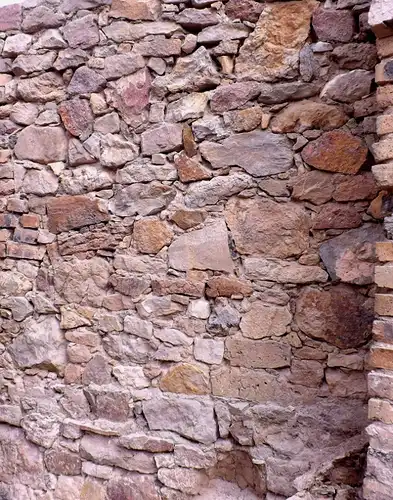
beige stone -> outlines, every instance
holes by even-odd
[[[382,140],[372,145],[372,151],[374,158],[376,162],[381,162],[393,159],[393,134],[389,134]]]
[[[376,294],[375,297],[375,313],[381,316],[393,316],[393,295],[385,294]]]
[[[250,311],[244,314],[241,320],[240,327],[243,334],[246,337],[254,339],[259,339],[271,336],[279,336],[285,334],[288,325],[290,324],[292,317],[288,307],[282,307],[271,305],[267,305],[257,301],[252,304]]]
[[[374,176],[378,186],[382,188],[389,188],[393,186],[393,162],[389,162],[391,163],[386,163],[378,165],[374,165],[372,168],[372,172]]]
[[[372,368],[377,368],[389,370],[393,370],[393,346],[389,344],[375,343],[371,346],[368,360],[369,364]]]
[[[234,238],[238,252],[245,254],[258,254],[270,257],[284,258],[300,254],[307,249],[309,242],[309,222],[307,213],[302,207],[293,203],[278,203],[266,198],[243,199],[239,198],[232,198],[227,204],[225,212],[226,220]]]
[[[113,0],[111,9],[109,13],[110,16],[116,18],[124,18],[135,21],[141,20],[148,21],[153,21],[157,19],[161,11],[161,4],[159,0]]]
[[[384,288],[393,288],[393,264],[386,264],[382,266],[375,266],[375,282],[377,286]]]
[[[133,236],[136,247],[140,252],[153,254],[157,253],[165,246],[169,245],[171,242],[173,237],[173,233],[166,223],[156,219],[142,219],[135,222],[134,227]]]
[[[289,345],[282,343],[266,340],[261,341],[255,340],[244,339],[240,337],[231,337],[226,342],[226,351],[225,356],[229,361],[232,366],[238,366],[248,368],[281,368],[290,365],[291,350]]]
[[[368,415],[370,420],[378,420],[387,424],[393,424],[393,406],[391,402],[384,400],[373,398],[369,399],[369,411]]]
[[[210,393],[210,385],[208,375],[207,373],[197,366],[192,364],[184,363],[171,368],[160,380],[160,387],[163,391],[184,394],[194,394],[201,395]]]

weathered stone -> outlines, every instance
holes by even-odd
[[[145,253],[158,253],[164,246],[168,246],[171,242],[173,237],[173,233],[165,223],[157,219],[143,219],[135,222],[133,230],[133,237],[138,251]]]
[[[99,92],[105,86],[106,82],[105,78],[103,77],[95,71],[85,66],[80,66],[82,67],[77,68],[74,73],[68,87],[68,91],[71,95],[80,94],[89,94],[95,92]]]
[[[88,49],[99,43],[99,32],[96,20],[96,16],[88,14],[82,17],[82,18],[71,21],[66,24],[63,30],[63,34],[68,43],[71,48]]]
[[[171,430],[187,438],[206,444],[210,444],[216,440],[216,425],[213,412],[213,404],[210,400],[200,397],[198,399],[186,396],[170,395],[163,395],[143,402],[143,411],[151,430]]]
[[[243,254],[251,254],[258,253],[266,256],[284,258],[302,253],[309,245],[308,229],[309,225],[308,217],[304,209],[293,203],[281,204],[266,198],[247,199],[233,198],[227,203],[225,214],[226,220],[236,243],[237,251]]]
[[[130,275],[122,276],[124,275],[113,274],[110,281],[114,289],[120,293],[129,296],[133,298],[137,298],[144,292],[149,288],[150,282],[147,278]]]
[[[229,251],[227,230],[224,221],[219,221],[202,229],[181,235],[171,244],[168,251],[169,265],[175,269],[186,271],[190,269],[207,269],[229,271],[233,270],[233,263]]]
[[[108,482],[107,491],[108,500],[117,500],[120,498],[126,500],[131,500],[139,497],[145,500],[160,500],[161,496],[155,483],[154,476],[150,476],[145,474],[141,474],[137,475],[128,475],[124,477],[111,477],[110,481]]]
[[[302,101],[290,104],[276,116],[272,119],[271,123],[272,131],[280,133],[297,132],[303,132],[308,129],[312,129],[331,130],[340,127],[345,124],[348,118],[340,108],[326,104],[309,101]]]
[[[263,112],[259,106],[254,106],[256,107],[248,108],[243,110],[230,112],[225,114],[224,117],[225,122],[229,124],[232,130],[236,132],[247,132],[253,130],[261,125],[261,121],[263,116]]]
[[[149,95],[151,84],[151,77],[148,69],[141,69],[133,74],[124,77],[112,84],[113,92],[106,91],[109,104],[118,109],[126,123],[131,126],[135,127],[141,124],[147,117],[146,111],[149,101]]]
[[[57,101],[62,99],[65,97],[64,84],[62,77],[55,73],[48,72],[32,78],[19,80],[17,88],[19,96],[25,101],[40,102]]]
[[[138,154],[138,148],[134,143],[129,140],[124,139],[121,135],[113,134],[106,134],[101,141],[101,150],[100,161],[103,166],[110,168],[117,168],[135,159]]]
[[[240,23],[220,23],[219,25],[207,27],[202,30],[198,35],[197,39],[198,43],[203,44],[208,44],[226,41],[243,39],[247,38],[250,32],[250,29],[244,25]]]
[[[374,45],[367,43],[350,43],[336,47],[335,47],[332,53],[332,57],[338,64],[340,68],[345,69],[351,69],[349,70],[360,68],[368,70],[373,70],[377,63],[377,55],[376,48]]]
[[[221,301],[216,301],[213,311],[209,318],[207,326],[207,331],[212,334],[220,336],[225,336],[230,334],[237,330],[241,318],[239,313],[236,309],[223,299],[219,300]]]
[[[190,158],[183,152],[182,152],[175,156],[174,162],[177,169],[180,181],[185,183],[190,182],[201,180],[209,179],[213,176],[209,171],[202,166],[199,162],[192,158]]]
[[[221,200],[229,197],[253,186],[252,178],[248,175],[243,173],[236,173],[226,176],[219,176],[215,177],[209,181],[202,181],[192,185],[189,188],[186,195],[185,200],[187,206],[193,208],[202,207],[208,205],[213,205]]]
[[[59,113],[66,129],[71,134],[75,136],[87,136],[85,135],[92,131],[93,115],[88,101],[84,99],[75,98],[68,101],[62,102],[58,108]]]
[[[171,220],[178,226],[182,229],[186,230],[191,228],[204,222],[207,216],[207,213],[201,210],[189,210],[179,209],[172,215]]]
[[[325,9],[321,7],[313,14],[312,25],[319,40],[330,42],[349,42],[354,34],[354,19],[351,11],[330,9]]]
[[[98,72],[106,79],[111,80],[116,79],[134,73],[145,66],[144,58],[139,55],[132,53],[127,53],[125,54],[117,54],[109,56],[104,59],[104,68]]]
[[[157,338],[163,342],[168,343],[175,346],[188,346],[192,344],[192,339],[182,332],[178,330],[171,328],[165,328],[161,330],[156,330],[154,334],[156,338]]]
[[[141,137],[142,141],[142,153],[145,155],[151,155],[156,153],[167,152],[180,149],[183,143],[182,132],[182,126],[179,124],[163,123],[155,128],[149,130],[142,133]]]
[[[0,31],[4,32],[21,29],[20,28],[22,17],[22,10],[20,4],[16,4],[12,5],[8,5],[0,7]]]
[[[204,47],[201,47],[189,56],[183,57],[178,59],[174,68],[170,74],[160,77],[156,77],[155,84],[158,88],[174,93],[180,91],[198,91],[205,90],[216,87],[220,82],[218,73],[208,52]]]
[[[291,351],[290,346],[277,342],[267,340],[263,341],[257,341],[233,337],[226,340],[226,349],[225,356],[229,361],[231,366],[239,366],[249,368],[280,368],[290,365],[290,359]]]
[[[173,22],[161,22],[159,21],[147,23],[131,23],[128,21],[117,21],[119,22],[114,22],[107,26],[103,30],[107,37],[118,43],[138,40],[149,35],[170,35],[178,29],[178,25]]]
[[[291,100],[299,100],[316,95],[319,91],[319,86],[310,83],[298,82],[290,82],[286,83],[268,84],[266,83],[260,84],[259,90],[260,90],[258,101],[264,104],[276,104]]]
[[[102,465],[112,465],[120,468],[145,474],[149,474],[154,473],[156,469],[153,457],[151,454],[141,452],[141,453],[129,451],[117,446],[113,441],[105,437],[86,434],[82,439],[80,452],[82,457]]]
[[[217,88],[214,92],[212,98],[211,96],[210,105],[212,111],[220,113],[234,109],[235,109],[258,97],[260,90],[260,85],[255,82],[240,82],[238,83],[234,83],[230,85],[224,85]]]
[[[13,342],[9,348],[9,351],[15,362],[20,368],[33,367],[39,367],[49,370],[61,371],[64,367],[66,363],[66,354],[65,341],[62,333],[60,329],[58,320],[53,316],[48,316],[39,322],[29,318],[24,325],[24,330]]]
[[[101,355],[97,354],[87,363],[82,375],[82,382],[84,385],[88,385],[91,383],[99,385],[104,385],[110,383],[111,379],[111,370],[110,366],[105,358]]]
[[[375,254],[374,246],[375,242],[384,240],[384,235],[382,229],[379,225],[368,225],[344,233],[323,243],[320,247],[320,256],[331,278],[335,281],[341,281],[358,285],[363,285],[373,283]]]
[[[158,472],[158,479],[164,484],[169,487],[180,491],[189,495],[197,495],[208,482],[208,478],[206,474],[201,471],[178,467],[176,468],[161,468]]]
[[[54,28],[58,27],[62,25],[65,19],[64,14],[50,7],[43,5],[39,5],[34,8],[25,12],[22,24],[22,30],[28,33],[32,33],[48,28]]]
[[[5,297],[12,296],[24,296],[28,291],[32,289],[32,281],[26,277],[22,274],[16,271],[2,271],[0,274],[0,295]]]
[[[284,4],[271,4],[267,5],[260,16],[254,31],[243,44],[236,62],[236,72],[240,78],[245,79],[249,78],[259,81],[273,81],[279,78],[289,78],[296,75],[299,58],[299,52],[309,34],[311,16],[316,4],[311,1],[302,0],[301,2],[288,2]]]
[[[189,280],[178,278],[160,278],[152,281],[152,289],[155,294],[163,296],[170,294],[180,294],[189,296],[194,297],[202,297],[204,293],[205,286],[203,282]]]
[[[195,339],[194,344],[194,356],[196,360],[209,364],[219,364],[222,362],[224,354],[224,342],[221,340],[215,340],[205,338],[207,339]]]
[[[81,49],[70,49],[68,48],[59,52],[56,60],[54,64],[54,68],[58,71],[62,71],[69,68],[74,68],[82,65],[88,60],[89,56],[87,52]]]
[[[43,196],[56,193],[59,184],[58,179],[51,171],[42,169],[43,170],[38,170],[30,169],[24,177],[23,182],[23,189],[25,193],[36,194],[34,195]],[[48,153],[48,151],[43,151],[44,154]]]
[[[0,422],[15,426],[20,426],[23,414],[19,405],[0,405]]]
[[[17,76],[25,75],[31,73],[41,71],[45,71],[51,68],[56,57],[56,52],[48,52],[41,55],[19,55],[14,61],[12,67],[13,73]]]
[[[236,134],[224,140],[222,144],[204,141],[201,145],[200,149],[202,156],[211,164],[213,168],[222,168],[234,165],[242,167],[248,173],[254,176],[265,176],[287,171],[292,166],[293,156],[290,144],[286,137],[270,133],[272,132],[254,131],[248,133]]]
[[[328,82],[322,90],[321,97],[326,97],[339,102],[352,103],[362,98],[370,93],[372,81],[374,77],[374,73],[361,69],[357,69],[341,75],[338,75]]]
[[[99,204],[97,200],[89,198],[85,196],[63,196],[58,198],[53,198],[47,202],[48,219],[48,223],[50,231],[56,233],[67,231],[89,225],[109,220],[109,216]]]
[[[172,121],[176,122],[183,121],[189,119],[196,118],[200,118],[204,113],[208,100],[208,95],[205,93],[192,93],[186,96],[168,104],[166,114],[166,120],[170,122]]]
[[[244,336],[249,338],[256,339],[272,336],[280,336],[286,333],[287,327],[290,323],[292,319],[292,315],[287,307],[283,307],[267,305],[258,301],[253,303],[252,304],[251,309],[243,315],[240,325],[240,328]]]
[[[49,472],[59,475],[74,476],[78,476],[81,472],[81,461],[78,455],[75,454],[63,449],[52,449],[45,453],[44,460]]]
[[[10,116],[11,119],[15,122],[22,125],[30,125],[34,122],[38,115],[38,110],[37,105],[30,103],[16,103],[13,107]]]
[[[347,132],[340,130],[327,132],[317,139],[309,143],[302,151],[302,157],[305,162],[320,170],[350,174],[356,174],[366,160],[368,149],[361,139]]]
[[[163,437],[156,435],[139,432],[122,436],[119,441],[122,446],[128,449],[147,451],[153,453],[161,453],[170,452],[174,450],[174,443],[171,439],[167,439]]]
[[[246,281],[244,281],[232,276],[219,276],[211,278],[207,283],[206,296],[215,298],[220,296],[223,297],[230,297],[233,295],[239,295],[248,296],[252,294],[252,287],[250,283]]]
[[[284,261],[275,259],[268,259],[248,257],[244,261],[245,273],[247,278],[251,279],[273,281],[280,283],[284,283],[303,284],[315,282],[326,282],[328,279],[328,275],[324,270],[317,266],[312,266],[302,265],[295,262]]]
[[[253,0],[230,0],[225,6],[225,11],[228,17],[232,19],[239,19],[243,21],[256,22],[258,21],[260,15],[264,8],[263,4]]]
[[[202,369],[195,365],[184,363],[185,364],[180,364],[170,369],[160,380],[160,387],[164,392],[168,392],[184,394],[190,394],[201,395],[210,393],[210,385],[208,376]]]
[[[150,37],[148,40],[140,42],[134,45],[134,49],[136,53],[146,57],[151,57],[160,58],[174,56],[179,56],[181,52],[181,47],[182,43],[180,39],[173,38],[169,39],[162,35],[158,35],[160,36]]]
[[[371,335],[371,327],[373,316],[372,309],[363,296],[353,289],[345,285],[337,285],[323,292],[309,287],[302,291],[297,302],[295,320],[302,332],[311,337],[322,340],[341,348],[354,348],[366,343]]]
[[[169,205],[170,202],[175,198],[176,192],[172,187],[161,184],[157,182],[149,184],[144,184],[136,183],[121,189],[115,195],[109,206],[112,212],[120,216],[131,216],[137,213],[144,216],[149,215],[153,215],[159,212]]]
[[[307,172],[295,178],[293,186],[292,198],[296,200],[307,200],[317,205],[321,205],[331,199],[334,191],[334,187],[331,174],[317,171],[310,171],[312,172]]]
[[[203,9],[185,8],[177,17],[177,22],[183,27],[188,30],[199,30],[209,26],[217,25],[220,21],[220,18],[217,12],[212,9]]]
[[[110,17],[117,18],[126,18],[134,21],[136,20],[153,21],[157,19],[161,12],[161,4],[159,0],[114,0],[112,3],[111,9],[109,13]]]
[[[355,207],[347,206],[342,206],[338,204],[331,203],[324,206],[322,210],[313,218],[312,223],[313,229],[347,229],[359,227],[362,223],[361,215]]]

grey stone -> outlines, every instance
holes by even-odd
[[[260,84],[260,93],[257,101],[266,104],[276,104],[294,100],[299,100],[314,96],[319,92],[320,88],[318,85],[309,83],[297,82],[290,82],[286,83],[269,84],[265,83]]]
[[[54,49],[63,49],[67,47],[67,43],[62,36],[58,29],[49,29],[44,31],[37,41],[37,46],[41,48]]]
[[[0,422],[15,426],[20,426],[21,420],[23,415],[21,409],[19,405],[3,404],[0,407]]]
[[[92,15],[83,16],[85,17],[68,22],[63,29],[63,34],[68,43],[71,48],[75,48],[88,49],[98,44],[100,39],[98,27],[96,21],[96,16]]]
[[[118,43],[138,40],[149,35],[170,35],[179,29],[179,26],[173,22],[160,22],[160,21],[145,23],[134,24],[124,21],[116,21],[105,27],[103,30],[107,37]]]
[[[51,369],[57,371],[61,371],[64,367],[67,361],[66,354],[66,344],[57,319],[53,316],[48,316],[39,322],[33,319],[29,319],[24,325],[24,330],[12,343],[9,348],[10,353],[18,367],[22,368],[33,367],[40,367],[44,369]]]
[[[64,83],[62,77],[55,73],[49,72],[32,78],[19,80],[17,87],[18,95],[25,101],[39,102],[58,101],[65,98],[65,94]]]
[[[151,360],[151,359],[155,351],[148,340],[141,338],[135,338],[128,334],[111,334],[106,336],[103,341],[103,345],[107,353],[112,357],[125,362],[146,363]]]
[[[208,477],[204,472],[196,470],[192,470],[180,467],[174,468],[161,468],[158,472],[158,479],[165,485],[169,487],[180,491],[183,493],[190,495],[197,495],[208,482]]]
[[[163,342],[176,346],[189,346],[193,344],[193,340],[185,334],[179,330],[172,328],[165,328],[161,329],[154,330],[154,336]]]
[[[36,104],[19,102],[14,105],[11,112],[10,117],[14,122],[23,125],[30,125],[34,122],[38,115],[38,107]]]
[[[110,80],[116,79],[133,73],[145,66],[145,62],[142,56],[137,54],[131,53],[127,53],[125,54],[117,54],[109,56],[104,59],[104,68],[98,71],[105,79]]]
[[[58,71],[62,71],[66,69],[71,68],[77,67],[82,65],[88,60],[89,56],[87,52],[81,49],[66,49],[59,52],[56,60],[54,64],[54,68]]]
[[[215,112],[222,113],[239,107],[245,104],[249,101],[258,97],[260,90],[260,85],[256,82],[238,82],[230,85],[226,84],[218,87],[214,92],[211,98],[210,103],[211,110]]]
[[[140,319],[136,316],[131,316],[129,315],[124,317],[124,331],[133,335],[146,339],[151,339],[153,332],[153,327],[152,322]]]
[[[19,54],[23,54],[28,50],[32,43],[32,36],[27,34],[20,33],[7,37],[5,41],[2,53],[2,57],[14,57]]]
[[[328,279],[328,275],[324,270],[317,266],[308,266],[299,264],[296,262],[273,259],[266,259],[255,257],[246,257],[244,261],[245,274],[247,278],[255,280],[272,281],[280,283],[307,284],[306,283],[318,282],[325,283]]]
[[[111,4],[111,0],[65,0],[61,5],[62,11],[67,14],[76,11],[76,10],[91,9],[102,6]]]
[[[224,342],[220,340],[210,339],[195,339],[194,344],[194,356],[196,360],[209,364],[219,364],[222,362],[224,353]]]
[[[147,155],[151,155],[156,153],[167,152],[180,149],[183,143],[182,131],[182,127],[180,124],[162,123],[161,125],[143,132],[141,136],[142,142],[142,154]]]
[[[158,88],[168,92],[174,93],[180,91],[198,91],[205,90],[216,87],[220,81],[218,72],[208,52],[204,47],[201,47],[189,56],[183,57],[178,59],[174,68],[170,74],[156,78],[154,83]]]
[[[232,331],[237,329],[240,323],[241,317],[238,311],[230,304],[225,300],[217,300],[212,313],[209,318],[207,325],[207,331],[212,334],[220,336],[225,336],[231,333]]]
[[[160,453],[171,452],[174,448],[174,444],[173,440],[164,438],[159,436],[160,435],[149,434],[141,432],[130,434],[122,436],[119,441],[120,445],[128,449],[137,450],[147,451],[151,453]]]
[[[200,145],[200,149],[201,153],[206,160],[210,162],[213,168],[224,168],[230,166],[240,166],[247,172],[254,176],[265,176],[284,172],[291,168],[293,160],[293,156],[291,144],[287,138],[270,132],[256,131],[246,133],[236,134],[225,140],[220,144],[206,141]]]
[[[230,272],[233,268],[233,264],[229,250],[227,230],[224,221],[218,221],[213,224],[207,226],[202,229],[193,231],[179,236],[170,246],[168,251],[169,265],[175,269],[185,271],[192,269],[205,269],[218,270]]]
[[[64,130],[59,127],[37,127],[32,125],[26,128],[19,134],[15,149],[15,153],[18,159],[25,160],[30,160],[45,164],[65,160],[67,156],[67,139]]]
[[[193,121],[191,126],[194,137],[198,140],[211,139],[215,139],[219,140],[229,135],[229,130],[225,128],[222,118],[219,116],[205,113],[203,117],[199,120]]]
[[[7,309],[11,310],[14,321],[22,321],[33,312],[33,308],[27,299],[23,297],[10,297],[1,300],[1,306]]]
[[[60,433],[60,424],[58,418],[54,415],[44,414],[36,412],[31,412],[23,418],[21,425],[25,432],[27,439],[36,444],[45,448],[50,448]]]
[[[44,5],[39,5],[31,10],[25,11],[22,26],[23,31],[30,33],[34,33],[41,30],[49,28],[56,28],[61,26],[65,20],[64,14],[58,11],[52,7],[48,7]]]
[[[138,149],[135,144],[119,135],[110,134],[106,134],[101,141],[101,151],[100,162],[104,167],[115,168],[122,166],[128,162],[134,160],[138,154]]]
[[[143,402],[143,412],[151,430],[168,430],[173,431],[187,438],[206,444],[213,443],[216,439],[216,424],[214,418],[214,413],[213,404],[209,399],[202,397],[194,398],[185,396],[171,395],[164,395]]]
[[[208,101],[208,97],[206,93],[192,93],[175,101],[168,104],[166,112],[166,120],[170,122],[177,122],[186,120],[191,119],[199,118],[203,116]]]
[[[339,102],[352,103],[371,93],[371,84],[374,77],[374,73],[361,69],[357,69],[335,77],[327,83],[321,92],[321,97],[326,97]]]
[[[38,71],[45,71],[51,68],[56,58],[56,52],[51,51],[41,55],[19,55],[14,61],[12,66],[12,70],[16,76],[24,75]]]
[[[206,27],[215,25],[220,22],[220,17],[216,11],[212,9],[204,9],[186,8],[177,16],[176,21],[187,30],[199,30]]]
[[[115,214],[121,216],[129,216],[137,214],[144,215],[153,215],[159,212],[168,206],[171,201],[175,198],[176,193],[175,189],[157,182],[149,184],[136,183],[118,190],[109,205],[111,211]]]
[[[223,23],[216,26],[212,26],[204,28],[198,35],[198,44],[206,44],[215,43],[223,41],[244,39],[247,38],[250,32],[250,29],[241,23]]]
[[[177,171],[173,164],[167,162],[163,165],[152,165],[148,163],[144,163],[137,160],[134,162],[117,171],[116,180],[119,184],[128,184],[144,182],[150,182],[155,180],[162,181],[172,181],[177,179]]]

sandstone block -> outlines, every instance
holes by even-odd
[[[393,424],[393,405],[389,401],[373,398],[371,398],[368,403],[368,416],[370,420],[378,420],[386,424]]]
[[[391,426],[387,424],[384,424],[377,422],[370,424],[366,429],[366,432],[370,439],[370,446],[371,448],[380,452],[389,453],[393,452],[393,432]]]
[[[59,127],[37,127],[33,125],[25,128],[19,135],[15,148],[15,153],[18,159],[25,160],[30,160],[45,164],[65,160],[67,153],[67,140],[64,131]]]
[[[386,264],[382,266],[375,266],[375,282],[377,286],[384,288],[393,288],[393,264]]]
[[[377,368],[389,370],[393,370],[393,349],[392,345],[380,343],[373,343],[370,349],[368,362],[372,368]]]
[[[119,443],[124,447],[128,449],[137,450],[147,451],[153,453],[161,453],[170,452],[174,450],[174,443],[171,439],[167,439],[153,434],[149,434],[141,432],[134,433],[125,435],[120,438]]]
[[[378,371],[373,371],[368,374],[368,379],[369,395],[372,397],[393,400],[393,386],[392,384],[393,380],[393,376],[390,372]]]
[[[214,92],[210,100],[210,106],[213,112],[222,113],[237,108],[258,97],[260,92],[259,88],[260,88],[259,84],[255,82],[240,82],[229,85],[224,85],[217,88]]]
[[[381,316],[393,316],[393,295],[379,293],[375,295],[375,313]]]
[[[362,223],[362,219],[361,215],[355,207],[349,206],[343,206],[340,204],[330,203],[323,206],[322,210],[312,219],[312,225],[313,229],[321,230],[324,229],[347,229],[359,227]]]
[[[189,495],[197,495],[208,482],[208,477],[204,472],[196,470],[179,467],[175,468],[161,468],[158,472],[158,479],[165,485],[171,488],[182,492]]]
[[[209,364],[219,364],[222,362],[224,353],[224,342],[220,340],[208,339],[195,339],[194,344],[194,356],[196,360]]]
[[[388,36],[390,37],[378,38],[377,38],[376,42],[376,46],[378,54],[378,55],[381,59],[387,57],[393,56],[393,36]]]
[[[157,153],[174,151],[180,149],[183,143],[182,132],[182,126],[179,124],[163,123],[159,126],[142,133],[141,137],[142,141],[142,153],[145,155],[151,155]]]
[[[282,343],[271,341],[257,341],[233,337],[226,341],[226,351],[225,356],[229,361],[231,366],[237,366],[249,368],[281,368],[290,365],[290,361],[291,351],[290,346]]]
[[[79,456],[66,450],[60,449],[54,449],[46,451],[44,459],[49,472],[59,475],[74,476],[78,476],[81,472],[81,461]]]
[[[112,3],[111,9],[109,13],[110,17],[117,18],[124,18],[135,21],[143,20],[144,21],[153,21],[157,19],[161,12],[161,4],[159,0],[114,0]]]
[[[27,244],[8,241],[6,245],[6,253],[8,257],[19,259],[36,260],[40,261],[43,259],[46,252],[46,248],[42,246],[41,247]]]
[[[252,287],[250,283],[246,281],[237,278],[233,276],[219,276],[211,278],[207,283],[206,296],[215,298],[220,296],[223,297],[230,297],[233,295],[239,295],[248,296],[252,294]]]
[[[210,384],[208,374],[198,366],[187,363],[177,365],[172,368],[164,375],[160,378],[160,389],[166,392],[195,395],[202,395],[210,393]]]
[[[257,22],[262,11],[264,6],[257,2],[253,0],[230,0],[225,6],[225,11],[228,17],[232,19],[239,19],[243,21]]]
[[[251,309],[243,315],[240,325],[240,328],[244,336],[249,338],[256,339],[272,336],[280,336],[286,333],[287,326],[291,323],[292,316],[288,308],[263,304],[262,302],[257,301],[251,304]]]
[[[376,242],[375,246],[376,252],[377,257],[380,262],[388,262],[393,261],[393,242],[385,241],[387,242]]]
[[[393,160],[393,134],[389,134],[382,140],[372,145],[372,151],[374,158],[376,162],[382,162],[388,160]]]
[[[268,259],[253,257],[248,257],[244,259],[245,274],[248,279],[274,281],[281,283],[305,284],[314,282],[326,282],[328,278],[327,274],[324,270],[317,266],[312,266],[302,265],[292,261],[286,261],[275,259]]]
[[[393,85],[389,84],[388,85],[380,86],[377,89],[376,99],[377,99],[378,108],[381,109],[387,108],[393,105]]]

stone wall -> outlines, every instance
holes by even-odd
[[[377,242],[376,251],[379,264],[375,269],[375,282],[379,290],[375,297],[375,319],[373,327],[373,342],[370,349],[369,365],[373,369],[368,378],[369,396],[369,417],[373,422],[366,428],[370,441],[367,460],[367,471],[364,483],[364,499],[369,500],[390,500],[393,495],[393,478],[391,473],[393,465],[393,434],[392,430],[393,416],[393,338],[392,334],[393,298],[392,294],[393,282],[393,241]],[[377,165],[373,166],[372,170],[379,188],[384,190],[387,197],[393,187],[393,134],[393,122],[391,113],[393,102],[393,76],[392,67],[393,45],[393,2],[385,0],[372,3],[369,18],[377,37],[377,49],[380,62],[376,67],[375,80],[379,86],[377,90],[377,101],[380,107],[380,116],[377,117],[376,130],[380,139],[372,148]],[[393,218],[390,211],[384,218],[384,228],[388,239],[393,240]]]
[[[349,500],[359,498],[366,453],[367,389],[364,361],[373,318],[374,243],[384,238],[380,221],[392,206],[384,184],[376,185],[370,166],[392,156],[384,140],[370,152],[378,109],[373,80],[377,54],[368,20],[368,3],[346,0],[325,6],[314,0],[265,3],[252,0],[189,0],[98,0],[29,0],[24,4],[0,8],[0,254],[1,399],[0,404],[0,499],[5,500],[183,500],[324,499]],[[392,93],[381,92],[389,107]]]

